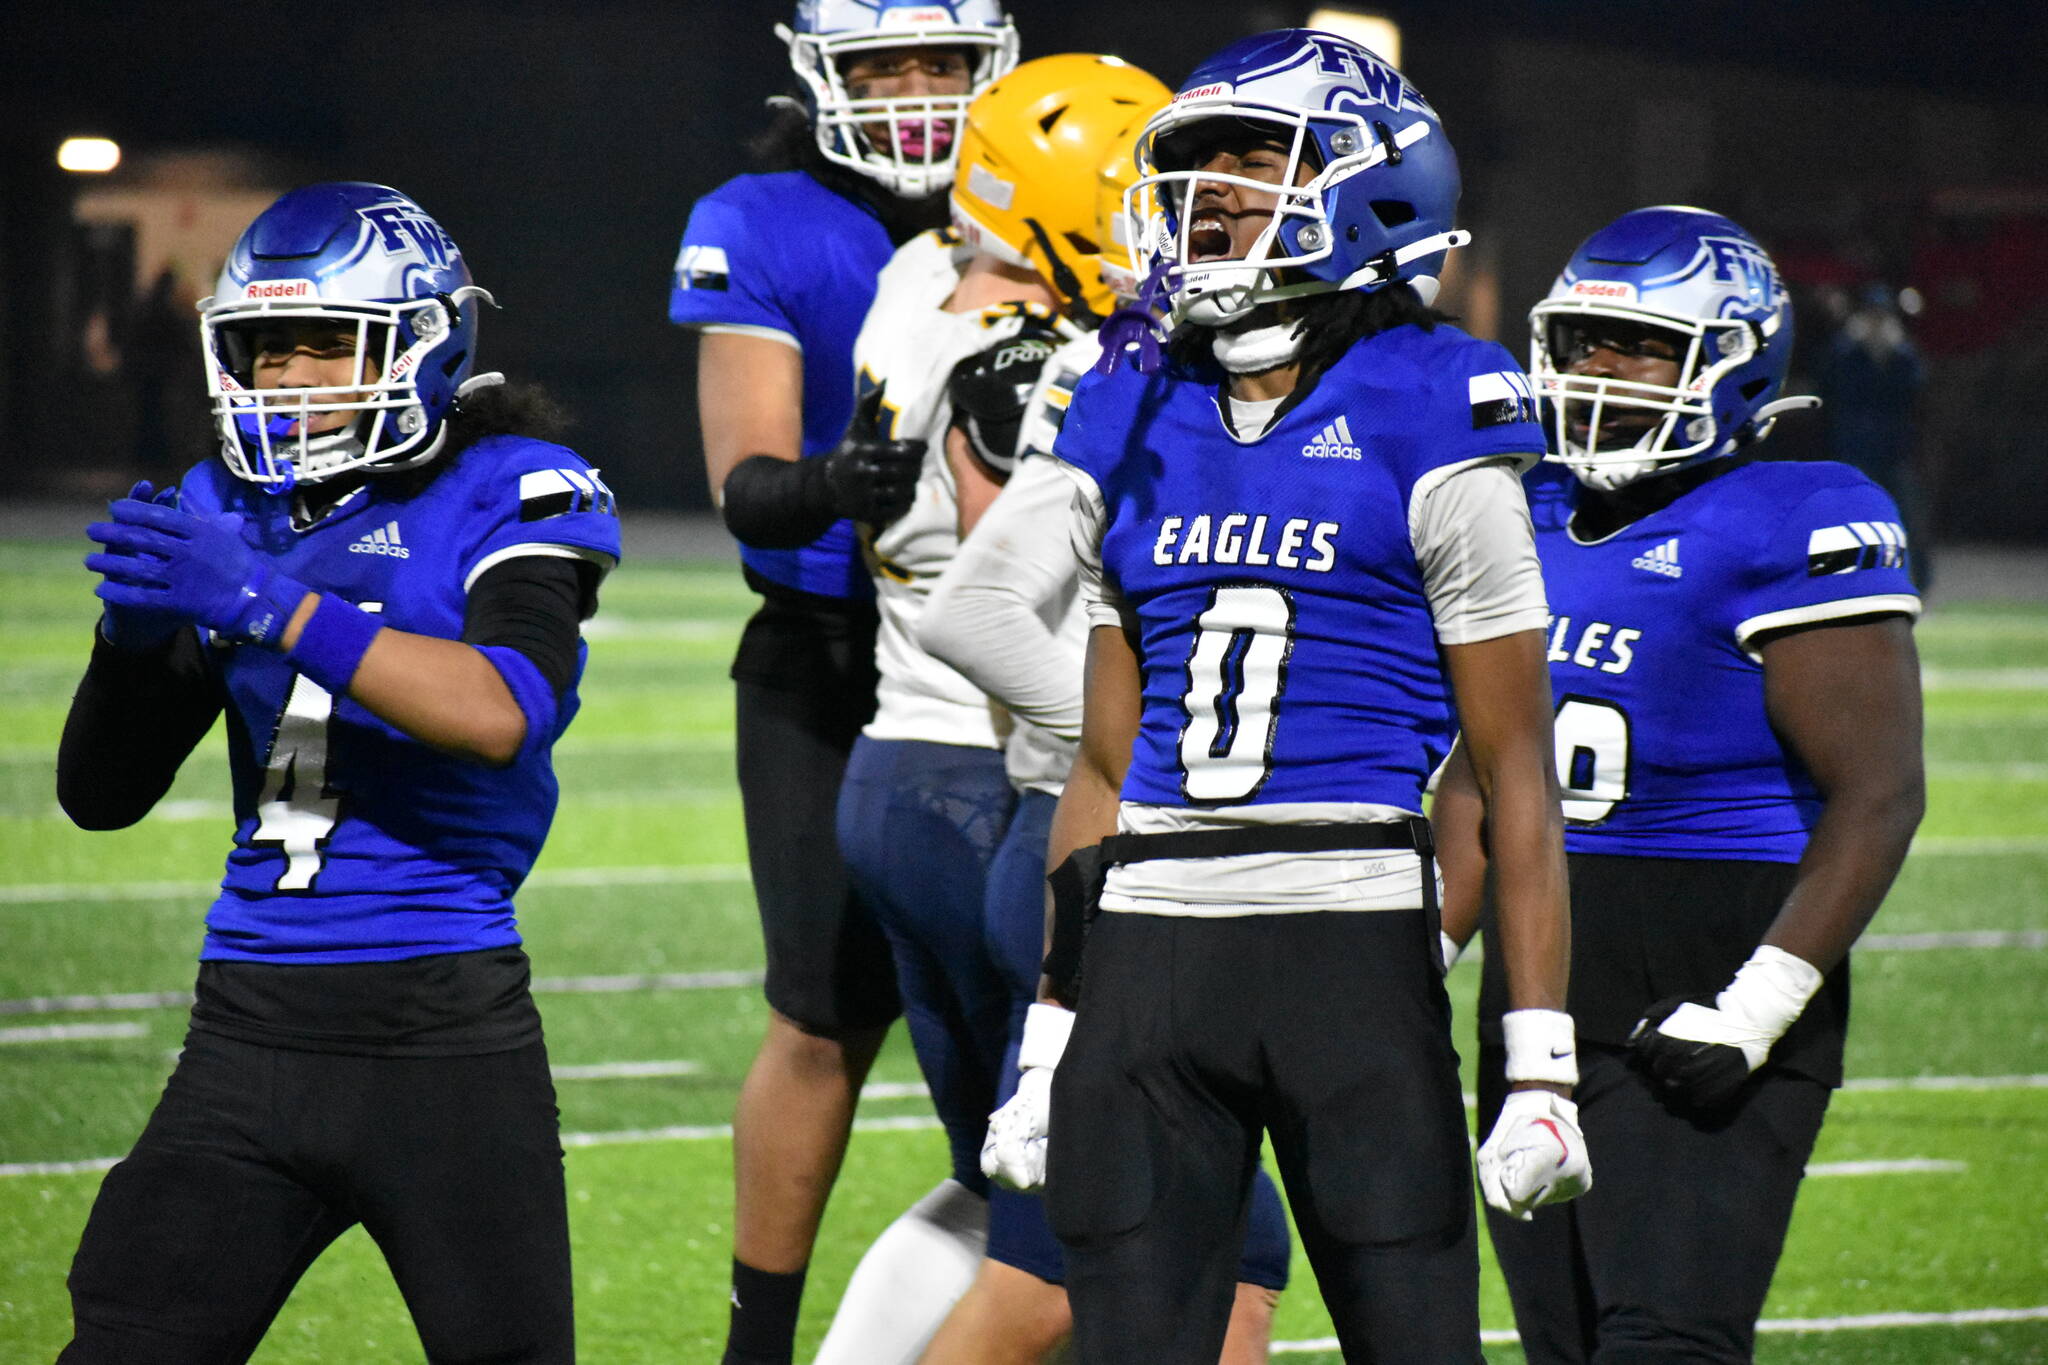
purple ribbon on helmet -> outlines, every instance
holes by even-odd
[[[1100,375],[1112,374],[1127,352],[1136,351],[1131,361],[1139,374],[1151,374],[1159,369],[1163,358],[1163,332],[1158,321],[1156,310],[1168,287],[1168,280],[1174,268],[1170,262],[1161,260],[1148,275],[1140,288],[1135,302],[1119,307],[1105,320],[1100,330],[1101,356],[1095,368]]]

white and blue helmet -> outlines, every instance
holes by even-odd
[[[1580,244],[1546,298],[1531,311],[1531,376],[1548,409],[1550,459],[1563,463],[1593,487],[1613,488],[1662,470],[1723,456],[1764,435],[1782,411],[1818,405],[1814,398],[1780,398],[1793,348],[1793,311],[1775,265],[1751,235],[1729,219],[1696,207],[1662,206],[1630,211]],[[1649,327],[1668,334],[1679,362],[1676,382],[1669,386],[1565,372],[1576,335],[1602,321]],[[1615,410],[1652,414],[1657,420],[1630,430],[1622,448],[1602,448],[1599,432]]]
[[[1018,36],[998,0],[800,0],[793,26],[777,25],[776,33],[788,44],[792,66],[801,82],[820,151],[829,161],[872,178],[898,197],[920,200],[948,189],[952,183],[961,121],[972,98],[1017,64]],[[970,62],[971,84],[964,94],[855,99],[849,94],[839,63],[857,53],[921,46],[965,49]],[[887,144],[878,146],[867,130],[887,124]]]
[[[1428,303],[1434,300],[1448,249],[1468,243],[1471,235],[1452,226],[1461,189],[1457,160],[1435,111],[1395,68],[1355,41],[1316,30],[1286,29],[1241,40],[1203,62],[1139,137],[1139,177],[1126,196],[1126,212],[1142,266],[1165,270],[1172,318],[1214,327],[1239,320],[1265,301],[1343,290],[1374,290],[1404,280]],[[1280,196],[1271,222],[1243,259],[1189,263],[1192,216],[1182,211],[1198,182],[1232,184]],[[1194,169],[1198,125],[1225,119],[1275,132],[1291,149],[1280,185]],[[1305,184],[1293,184],[1304,164],[1313,172]]]
[[[212,296],[199,304],[213,412],[221,428],[223,461],[237,477],[280,491],[363,467],[386,471],[416,467],[435,457],[445,441],[447,417],[474,364],[478,301],[491,297],[475,285],[454,241],[416,202],[389,187],[357,182],[329,182],[291,190],[256,218],[234,246]],[[253,386],[254,339],[264,328],[295,320],[352,323],[356,329],[357,377],[345,386],[257,389]],[[310,417],[336,412],[353,413],[353,420],[336,430],[310,434]]]

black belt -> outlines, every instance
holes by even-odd
[[[1123,834],[1106,837],[1100,844],[1104,866],[1144,861],[1220,857],[1265,853],[1304,853],[1404,849],[1432,858],[1434,849],[1431,827],[1425,818],[1413,817],[1397,821],[1309,824],[1263,825],[1151,834]]]
[[[1077,999],[1083,945],[1088,924],[1100,910],[1100,899],[1109,869],[1114,865],[1167,859],[1180,860],[1257,854],[1387,850],[1412,850],[1422,858],[1422,907],[1431,930],[1430,943],[1434,952],[1440,919],[1434,864],[1434,838],[1428,821],[1421,816],[1392,821],[1319,824],[1248,825],[1229,828],[1150,834],[1118,834],[1076,851],[1048,876],[1055,902],[1053,942],[1043,966],[1057,996],[1071,1004]]]

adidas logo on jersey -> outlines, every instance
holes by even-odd
[[[1301,449],[1304,456],[1314,458],[1337,458],[1355,461],[1363,460],[1362,449],[1354,443],[1345,417],[1341,414]]]
[[[1902,568],[1907,562],[1908,538],[1902,524],[1891,522],[1853,522],[1848,524],[1814,529],[1809,535],[1808,554],[1808,576],[1824,576],[1871,568]]]
[[[1631,561],[1633,567],[1674,579],[1682,577],[1682,569],[1678,561],[1678,538],[1675,537],[1652,548]]]
[[[400,559],[408,559],[411,551],[402,543],[398,524],[394,519],[385,526],[363,536],[349,545],[349,553],[382,555]]]

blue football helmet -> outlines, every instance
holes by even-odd
[[[1139,176],[1126,196],[1126,212],[1142,265],[1164,270],[1172,319],[1216,327],[1241,319],[1263,302],[1337,290],[1375,290],[1403,280],[1427,302],[1434,301],[1447,250],[1470,242],[1470,234],[1452,227],[1460,192],[1458,162],[1434,110],[1395,68],[1348,38],[1313,30],[1287,28],[1239,41],[1202,63],[1138,138]],[[1272,220],[1242,259],[1191,262],[1192,214],[1183,211],[1197,183],[1227,184],[1279,197]],[[1200,126],[1222,120],[1272,131],[1291,149],[1280,184],[1196,170],[1193,161],[1205,139]]]
[[[818,145],[826,159],[877,181],[893,194],[908,199],[923,199],[951,187],[963,113],[974,97],[1017,64],[1018,34],[996,0],[800,0],[793,26],[776,25],[776,32],[789,47],[791,64],[803,86]],[[970,86],[966,93],[853,99],[845,84],[840,61],[856,53],[921,46],[965,49],[970,63]],[[887,125],[886,145],[878,145],[870,130]]]
[[[392,188],[357,182],[329,182],[292,190],[259,215],[236,243],[211,297],[199,303],[213,412],[221,428],[223,460],[236,476],[278,492],[363,467],[385,472],[415,467],[435,457],[446,439],[446,419],[474,364],[478,301],[491,302],[489,293],[475,286],[455,242],[415,202]],[[307,321],[337,322],[355,327],[355,380],[326,387],[255,388],[254,367],[259,338],[266,330]],[[309,432],[313,417],[336,412],[355,414],[348,423],[332,431]]]
[[[1779,398],[1794,344],[1791,305],[1773,261],[1751,235],[1726,217],[1689,206],[1661,206],[1632,211],[1592,235],[1575,251],[1547,297],[1532,310],[1531,377],[1549,409],[1550,455],[1592,486],[1609,489],[1686,464],[1724,456],[1765,434],[1782,411],[1818,405],[1816,398]],[[1664,385],[1568,372],[1576,345],[1618,325],[1667,339],[1679,364],[1674,384]]]

